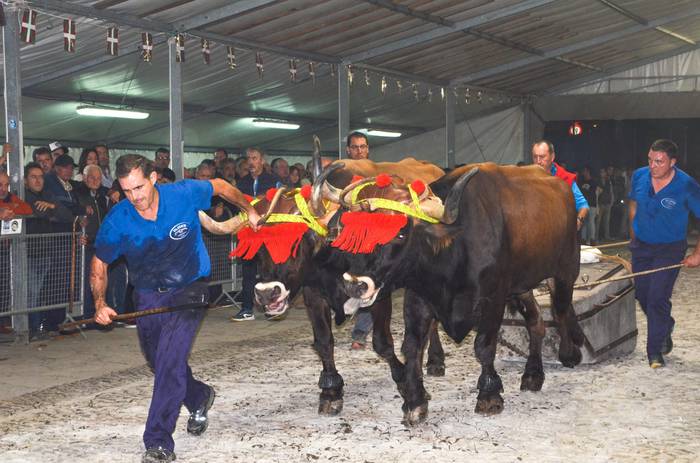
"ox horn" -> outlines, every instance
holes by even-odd
[[[334,163],[329,166],[315,178],[312,189],[311,208],[316,217],[320,217],[326,214],[325,208],[323,207],[321,195],[322,195],[322,188],[324,183],[329,175],[336,170],[345,167],[345,163],[339,162],[338,163]]]
[[[279,187],[276,192],[274,196],[270,203],[268,208],[264,215],[260,219],[258,222],[258,225],[262,225],[266,223],[267,220],[273,212],[280,198],[286,191],[286,187]]]
[[[348,193],[361,186],[362,185],[376,181],[376,177],[367,177],[369,178],[364,178],[349,185],[345,187],[342,191],[339,196],[339,201],[342,206],[348,209],[352,208],[352,204],[348,203],[345,199]]]
[[[312,155],[313,163],[313,170],[312,174],[314,180],[321,174],[322,168],[321,157],[320,153],[321,149],[320,140],[317,135],[313,135],[313,146],[314,146]]]
[[[201,225],[208,231],[217,235],[236,234],[247,222],[237,215],[223,222],[215,221],[204,212],[200,210],[198,213]]]
[[[459,215],[459,206],[463,191],[466,185],[473,176],[478,173],[479,169],[477,166],[466,173],[461,175],[451,189],[446,200],[443,215],[440,221],[445,224],[453,224],[457,219]]]

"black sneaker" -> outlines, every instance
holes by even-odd
[[[187,425],[187,433],[198,436],[204,433],[208,426],[208,418],[207,413],[213,404],[215,397],[215,392],[213,387],[209,386],[209,395],[204,404],[190,414]]]
[[[230,321],[237,322],[250,321],[254,321],[255,317],[252,311],[247,311],[249,310],[241,309],[235,316],[231,317]]]
[[[649,365],[652,369],[656,369],[660,368],[665,367],[665,362],[663,356],[660,354],[652,354],[654,355],[649,355],[648,362],[649,360]]]
[[[171,462],[176,460],[176,455],[172,450],[166,449],[163,447],[160,446],[147,449],[142,458],[142,463],[150,463]]]

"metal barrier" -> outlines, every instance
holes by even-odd
[[[211,275],[208,282],[209,286],[221,286],[221,293],[211,302],[216,306],[221,300],[226,299],[233,305],[240,309],[240,305],[235,299],[235,295],[241,291],[242,287],[242,274],[239,262],[228,257],[235,246],[234,236],[230,235],[215,235],[203,230],[202,236],[209,255],[211,263]]]
[[[51,234],[13,235],[0,236],[0,317],[12,317],[12,325],[16,333],[26,333],[31,326],[29,315],[56,309],[65,309],[60,314],[61,318],[58,323],[84,316],[85,291],[90,291],[85,279],[90,265],[88,261],[90,253],[80,244],[79,235],[68,233]],[[227,257],[235,246],[235,237],[228,235],[213,235],[203,231],[203,239],[211,260],[212,272],[208,282],[211,287],[221,286],[221,293],[211,302],[218,304],[225,299],[231,304],[240,308],[235,296],[242,288],[240,263]]]
[[[48,311],[54,309],[65,309],[64,315],[59,322],[83,315],[83,270],[85,266],[85,250],[79,241],[80,235],[70,233],[13,235],[0,237],[0,317],[12,316],[13,329],[21,333],[29,328],[29,314]]]

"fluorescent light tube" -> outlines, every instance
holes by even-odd
[[[75,111],[80,115],[86,116],[101,117],[123,118],[130,119],[145,119],[149,117],[149,113],[124,109],[110,108],[84,105],[86,106],[78,106]]]
[[[291,123],[286,121],[277,120],[255,119],[252,122],[254,126],[269,128],[273,128],[289,130],[294,130],[299,129],[300,125],[295,123]]]

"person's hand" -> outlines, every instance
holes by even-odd
[[[105,304],[97,308],[95,312],[95,319],[96,323],[103,325],[108,325],[112,323],[112,319],[118,315],[112,308]]]
[[[9,220],[15,218],[15,212],[10,209],[3,208],[1,209],[0,210],[0,220],[4,220],[2,221]]]
[[[214,211],[213,209],[214,217],[217,218],[218,218],[222,216],[224,212],[224,208],[223,203],[218,203],[218,204],[214,206]]]
[[[55,205],[52,203],[44,201],[35,201],[34,205],[38,211],[43,212],[55,208]]]
[[[94,214],[94,210],[92,206],[88,205],[86,207],[85,205],[86,215],[90,216]]]
[[[581,231],[580,230],[582,227],[585,220],[579,217],[577,217],[577,231]]]
[[[248,220],[250,227],[254,230],[252,231],[257,231],[259,227],[258,224],[261,218],[259,214],[257,212],[252,206],[247,212],[248,216]]]
[[[79,239],[81,247],[82,246],[87,246],[89,241],[87,235],[81,235]]]
[[[681,262],[685,267],[690,268],[694,268],[700,266],[700,253],[693,253],[687,257]]]
[[[111,201],[116,204],[117,203],[119,202],[120,198],[120,194],[119,192],[115,190],[116,191],[110,191],[108,194]]]
[[[86,228],[88,223],[88,221],[87,216],[80,216],[79,223],[81,227],[82,228]]]

